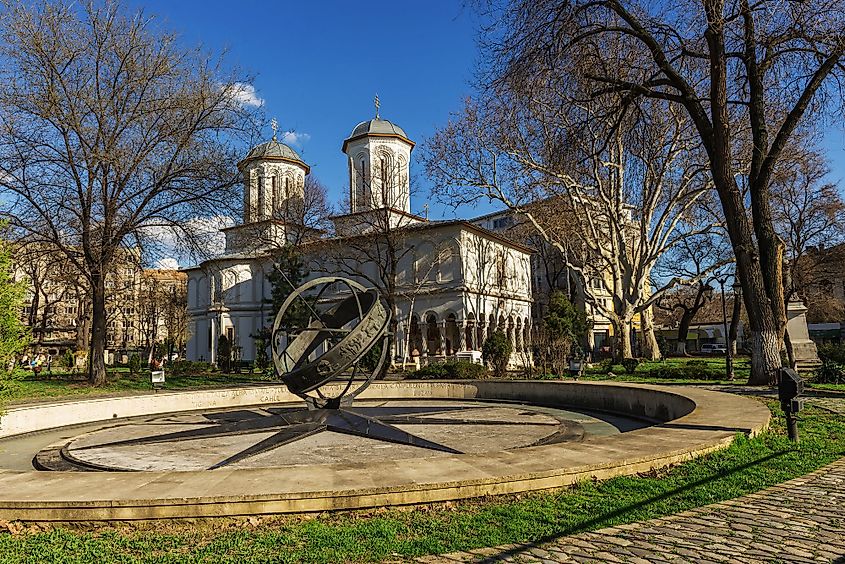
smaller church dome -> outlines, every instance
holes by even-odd
[[[302,164],[305,168],[309,168],[302,158],[289,146],[274,139],[255,146],[251,149],[247,155],[241,162],[242,163],[255,159],[281,159]]]
[[[345,151],[348,143],[355,139],[369,135],[387,135],[400,137],[413,145],[404,130],[397,125],[387,120],[376,117],[376,118],[359,123],[352,131],[348,138],[344,140],[342,151]]]

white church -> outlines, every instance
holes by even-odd
[[[526,363],[530,357],[531,311],[531,250],[467,220],[431,221],[410,212],[409,164],[414,145],[402,128],[378,116],[358,124],[342,145],[349,169],[348,213],[332,217],[333,232],[326,233],[297,225],[285,211],[303,201],[309,167],[292,148],[274,138],[253,148],[238,165],[244,180],[242,223],[224,230],[227,245],[222,255],[185,270],[188,274],[189,360],[215,363],[219,336],[226,335],[245,362],[256,359],[255,336],[262,328],[272,325],[268,275],[274,261],[274,250],[294,241],[307,261],[311,277],[333,274],[350,277],[367,286],[386,290],[385,261],[394,258],[391,280],[398,324],[391,354],[393,363],[424,363],[452,358],[461,351],[478,351],[487,335],[500,329],[513,343],[512,364]]]

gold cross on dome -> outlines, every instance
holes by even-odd
[[[374,103],[376,111],[376,118],[379,118],[379,114],[380,102],[378,94],[376,94],[374,99]]]
[[[271,127],[273,132],[273,136],[272,138],[275,142],[276,138],[276,134],[278,127],[278,123],[276,119],[277,118],[272,118],[271,121]]]

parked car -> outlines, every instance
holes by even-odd
[[[708,343],[701,345],[700,353],[705,354],[710,354],[715,355],[719,354],[724,355],[727,351],[725,344],[715,343]]]

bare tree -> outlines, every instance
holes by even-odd
[[[297,245],[321,237],[329,228],[328,219],[334,211],[328,201],[327,189],[312,173],[304,177],[301,186],[288,186],[279,182],[282,193],[278,196],[279,204],[273,206],[267,219],[252,224],[248,223],[238,227],[242,233],[243,245],[251,250],[272,252],[286,245]],[[249,217],[259,217],[258,202]]]
[[[235,200],[237,141],[252,132],[254,108],[244,96],[245,80],[224,69],[221,62],[198,51],[181,48],[175,36],[159,30],[155,21],[142,13],[126,14],[118,1],[99,6],[92,2],[82,5],[42,1],[35,4],[9,2],[0,26],[0,188],[3,210],[21,236],[54,247],[84,276],[91,294],[91,327],[89,381],[96,386],[107,381],[104,360],[107,326],[105,276],[123,248],[139,246],[154,228],[166,228],[180,234],[180,242],[197,241],[191,228],[196,218],[218,214]]]
[[[800,269],[799,265],[811,246],[832,246],[842,241],[845,234],[845,205],[835,184],[826,181],[829,169],[823,157],[816,151],[801,147],[793,149],[785,156],[772,179],[771,200],[773,218],[778,232],[785,244],[785,289],[784,298],[787,303],[800,295],[804,287],[812,284],[813,269]]]
[[[568,114],[548,111],[550,104],[570,103],[541,88],[529,88],[520,82],[513,89],[477,104],[469,101],[463,115],[436,134],[427,146],[424,158],[428,172],[435,180],[435,192],[444,200],[458,205],[486,198],[497,200],[527,219],[546,241],[568,256],[572,253],[569,231],[576,230],[578,260],[570,265],[579,274],[586,301],[610,320],[619,339],[618,356],[631,358],[631,323],[637,314],[642,318],[648,356],[658,356],[649,309],[663,293],[682,280],[674,277],[653,290],[652,270],[663,254],[685,239],[715,230],[713,222],[696,223],[693,209],[710,188],[703,168],[697,161],[688,120],[660,103],[627,116],[606,115],[607,100],[593,105],[580,105]],[[562,137],[562,132],[578,129],[578,137]],[[612,298],[602,299],[593,288]]]
[[[575,83],[588,100],[609,92],[617,93],[629,104],[645,99],[661,100],[684,111],[695,126],[723,212],[736,261],[752,335],[752,384],[772,383],[781,364],[780,352],[785,326],[784,291],[782,276],[784,245],[777,232],[771,207],[771,183],[790,141],[815,119],[841,108],[845,50],[845,7],[840,0],[813,0],[797,3],[710,0],[663,3],[614,0],[563,2],[556,0],[516,0],[507,6],[490,33],[489,58],[495,74],[520,79],[528,84],[542,77],[555,88],[571,88]],[[744,178],[747,188],[747,200],[738,180]]]
[[[366,202],[361,211],[333,218],[340,237],[319,242],[323,249],[312,266],[312,271],[338,272],[362,279],[368,284],[381,290],[392,313],[390,332],[395,336],[400,317],[398,308],[401,263],[413,255],[413,247],[409,242],[409,228],[416,220],[401,210],[402,206],[400,200],[409,192],[408,179],[401,173],[400,164],[384,161],[382,165],[390,168],[363,176],[359,190]],[[396,341],[391,337],[389,345],[389,358],[392,363],[396,356]],[[353,205],[347,199],[342,206],[351,210]],[[396,181],[402,184],[394,191]]]
[[[662,276],[672,276],[679,275],[686,279],[697,280],[690,284],[680,286],[665,294],[658,300],[657,307],[667,313],[678,327],[676,353],[682,355],[687,354],[686,343],[690,326],[697,314],[713,300],[714,294],[712,279],[707,275],[711,270],[711,266],[715,264],[721,265],[730,261],[731,255],[726,239],[722,233],[713,233],[683,240],[670,252],[666,254],[655,270]],[[706,213],[707,209],[702,209],[700,213]]]

